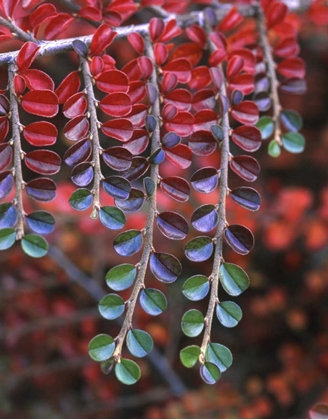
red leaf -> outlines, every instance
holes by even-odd
[[[154,53],[155,61],[158,66],[162,66],[167,60],[168,56],[168,49],[166,45],[162,43],[156,43],[154,46]]]
[[[24,127],[23,134],[25,138],[28,142],[34,146],[39,147],[49,146],[55,143],[57,138],[58,132],[57,128],[51,123],[44,121],[37,121],[39,122],[34,122]]]
[[[89,122],[85,115],[80,115],[72,119],[65,125],[64,129],[64,133],[67,139],[74,141],[83,139],[88,136],[89,130]]]
[[[188,112],[178,112],[176,116],[171,120],[165,122],[165,127],[168,131],[172,131],[181,136],[184,137],[191,135],[193,131],[193,128],[194,118],[192,114]]]
[[[106,96],[100,101],[100,109],[105,113],[111,116],[118,117],[125,116],[131,112],[132,109],[130,97],[125,93],[118,92],[120,93],[113,93]]]
[[[277,69],[280,74],[289,79],[292,78],[303,79],[305,76],[305,65],[304,61],[300,58],[299,57],[295,58],[288,58],[284,60],[280,63],[278,64]]]
[[[152,18],[149,23],[149,29],[150,37],[153,42],[157,41],[161,35],[164,29],[164,25],[165,27],[163,20],[159,18]]]
[[[63,107],[63,114],[68,118],[73,118],[77,116],[81,115],[85,113],[87,109],[87,101],[84,92],[78,92],[67,99]]]
[[[243,16],[240,14],[236,6],[235,6],[230,9],[230,10],[220,23],[218,26],[219,30],[225,32],[231,31],[233,29],[238,25],[244,20]]]
[[[190,63],[192,67],[196,66],[202,57],[203,51],[202,47],[197,44],[193,43],[185,43],[176,47],[170,57],[170,61],[176,60],[182,58],[187,59]]]
[[[188,90],[184,89],[175,89],[166,95],[164,99],[164,103],[166,104],[168,103],[173,105],[180,111],[186,111],[190,110],[192,101],[192,96]]]
[[[80,9],[77,14],[80,17],[88,19],[94,21],[98,22],[102,20],[102,15],[101,11],[97,8],[92,6],[87,6]]]
[[[133,81],[140,80],[141,76],[141,72],[139,67],[138,64],[138,60],[136,59],[129,61],[122,69],[122,72],[124,72],[128,78],[130,82]]]
[[[214,44],[217,48],[218,50],[222,50],[226,51],[227,45],[227,43],[225,38],[223,34],[218,32],[211,32],[210,37],[210,39]]]
[[[127,148],[132,154],[136,156],[139,155],[144,152],[147,148],[149,143],[149,139],[147,131],[143,129],[138,129],[134,130],[133,134],[129,140],[123,144],[123,147]]]
[[[69,98],[79,90],[81,83],[79,75],[80,74],[76,71],[72,71],[74,72],[69,73],[56,89],[55,92],[58,97],[58,103],[60,104],[64,104],[67,100]]]
[[[217,146],[217,142],[211,132],[202,130],[201,131],[197,131],[193,133],[190,137],[188,144],[190,148],[195,155],[202,156],[207,156],[211,154],[216,150]]]
[[[191,65],[189,61],[183,58],[179,58],[168,63],[163,67],[163,72],[173,72],[178,78],[179,83],[188,83],[191,78]]]
[[[54,117],[58,112],[58,100],[57,95],[53,92],[49,90],[34,90],[26,93],[22,98],[22,106],[25,111],[31,114],[38,115],[44,117]]]
[[[128,40],[131,45],[139,55],[143,54],[145,46],[143,38],[139,33],[135,32],[128,34]]]
[[[177,144],[179,145],[173,147],[169,149],[165,149],[165,154],[167,159],[176,166],[181,169],[185,169],[187,168],[191,165],[192,159],[192,153],[189,147],[183,144]]]
[[[19,52],[16,59],[17,66],[19,70],[19,71],[23,71],[29,68],[33,61],[35,59],[40,48],[41,47],[32,42],[28,42],[24,43]]]
[[[103,17],[107,24],[108,24],[115,27],[119,26],[122,22],[123,21],[122,17],[119,13],[112,11],[108,10],[108,11],[103,12]]]
[[[45,175],[56,174],[60,170],[61,160],[58,154],[52,151],[41,149],[43,150],[38,150],[30,152],[26,154],[24,160],[27,167],[33,171]]]
[[[191,89],[195,89],[197,90],[202,89],[208,86],[211,82],[211,78],[209,70],[210,69],[206,66],[200,66],[193,69],[192,72],[190,82],[189,80],[188,85]]]
[[[43,22],[48,18],[57,14],[56,7],[49,3],[46,3],[39,6],[30,14],[29,19],[32,27],[34,28],[41,24]]]
[[[239,49],[234,49],[230,56],[231,57],[237,56],[241,57],[244,61],[243,68],[241,69],[247,73],[249,73],[254,74],[255,70],[256,61],[254,53],[248,49],[244,48],[237,48]]]
[[[233,90],[237,90],[241,91],[244,95],[248,95],[254,91],[254,76],[250,74],[239,74],[229,80],[229,85],[232,91]]]
[[[232,139],[234,142],[236,144],[244,150],[250,152],[254,152],[260,148],[262,142],[261,133],[256,127],[252,126],[241,126],[232,131]]]
[[[99,89],[107,93],[116,93],[121,92],[126,93],[129,88],[129,82],[127,77],[122,71],[116,70],[110,70],[104,72],[97,76],[96,80],[96,84]]]
[[[210,76],[213,83],[217,90],[219,90],[220,89],[223,82],[223,76],[221,71],[219,68],[211,67],[210,70]]]
[[[53,91],[55,85],[53,81],[50,76],[44,72],[40,70],[34,69],[28,69],[20,73],[20,76],[25,80],[27,87],[31,90],[40,90],[44,89]]]
[[[137,11],[137,6],[134,2],[133,0],[113,0],[109,5],[107,9],[109,11],[118,13],[122,18],[122,21],[127,19],[131,16]]]
[[[176,37],[182,33],[182,29],[178,26],[177,27],[176,20],[174,19],[170,19],[165,25],[164,29],[159,38],[159,41],[162,42],[167,42],[171,40]]]
[[[234,119],[243,124],[253,125],[256,124],[259,118],[259,113],[257,105],[254,102],[250,101],[244,101],[240,103],[239,104],[232,107],[231,113]]]
[[[105,135],[109,137],[112,137],[118,140],[123,142],[127,142],[131,137],[133,133],[133,126],[131,122],[127,119],[116,119],[114,120],[108,121],[101,126],[102,130]]]
[[[190,187],[188,183],[185,179],[179,177],[173,176],[174,177],[169,177],[161,179],[160,186],[163,191],[169,196],[174,199],[178,201],[183,202],[187,201],[189,199],[190,191]]]
[[[15,92],[17,96],[21,96],[25,90],[26,88],[26,84],[24,78],[17,74],[16,74],[14,78],[14,86]]]
[[[74,19],[70,14],[64,13],[59,13],[47,20],[47,24],[44,30],[44,39],[49,40],[54,39],[64,32],[65,30]]]
[[[6,96],[2,95],[0,95],[0,115],[6,115],[8,114],[10,109],[10,105],[8,100]]]
[[[219,48],[221,49],[218,49],[211,54],[209,58],[209,62],[210,66],[214,67],[219,66],[226,57],[227,55],[226,51],[227,50]]]
[[[144,56],[142,56],[137,59],[138,65],[140,69],[141,75],[143,78],[147,80],[151,76],[153,69],[153,65],[151,61],[148,57]]]
[[[12,152],[12,148],[10,144],[8,143],[3,143],[5,144],[0,144],[0,171],[3,171],[9,164],[11,162],[13,153]]]
[[[172,72],[167,72],[166,74],[165,72],[162,81],[162,89],[163,93],[167,93],[171,91],[175,88],[178,83],[178,78],[176,74]]]
[[[18,2],[18,0],[1,0],[0,5],[1,12],[7,17],[12,18],[13,16],[14,11]]]
[[[266,15],[267,22],[267,26],[269,29],[276,25],[276,24],[280,23],[284,20],[288,13],[288,9],[286,5],[282,3],[275,1],[270,3],[265,11]]]
[[[127,119],[132,123],[133,127],[143,127],[145,124],[145,119],[148,113],[148,109],[146,105],[142,104],[136,104],[132,106],[131,112],[126,116],[126,120]]]
[[[256,159],[252,157],[246,155],[237,156],[232,158],[230,162],[230,166],[233,171],[243,179],[249,182],[254,182],[257,178],[260,172],[260,166]]]
[[[0,143],[4,141],[8,133],[9,129],[9,125],[8,116],[0,116]]]
[[[218,117],[217,113],[211,110],[201,110],[196,113],[194,117],[194,126],[193,131],[203,130],[210,131],[212,125],[217,124]]]
[[[109,25],[105,24],[102,24],[96,31],[93,36],[90,47],[90,55],[102,55],[107,47],[112,43],[117,33],[113,31],[112,30]]]
[[[146,92],[145,83],[142,81],[134,81],[129,84],[128,96],[129,95],[132,104],[140,103],[144,98],[146,96]]]
[[[90,63],[90,69],[91,73],[94,77],[98,75],[99,73],[103,71],[104,67],[104,62],[102,58],[103,57],[97,56],[93,56]]]
[[[287,39],[282,39],[276,46],[274,50],[275,55],[280,56],[278,57],[286,58],[296,56],[299,54],[300,49],[299,45],[295,39],[293,38],[285,38]]]
[[[199,26],[195,24],[188,27],[187,26],[186,33],[187,35],[190,40],[196,43],[202,47],[206,44],[206,39],[207,37],[205,32],[204,29]]]
[[[216,103],[214,91],[209,89],[202,89],[204,90],[199,90],[194,96],[192,106],[193,104],[193,109],[196,111],[200,111],[206,109],[211,109],[215,108]]]
[[[233,77],[237,75],[237,74],[241,72],[244,66],[244,62],[243,58],[237,55],[233,55],[228,61],[228,63],[226,73],[228,79]]]
[[[174,105],[170,104],[165,104],[162,111],[162,116],[165,121],[169,121],[173,119],[177,115],[178,111],[178,110]]]

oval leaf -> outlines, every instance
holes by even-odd
[[[126,385],[132,385],[134,384],[140,379],[141,375],[140,369],[138,365],[134,362],[132,360],[126,359],[121,359],[120,363],[115,364],[115,374],[118,380],[122,383]]]
[[[151,336],[146,332],[142,330],[138,329],[131,329],[128,333],[126,337],[126,344],[129,351],[133,356],[141,358],[146,356],[153,348],[153,340]]]
[[[0,230],[0,250],[5,250],[9,248],[15,243],[16,237],[16,233],[14,229],[10,228],[5,228]]]
[[[249,278],[247,274],[243,269],[236,265],[231,263],[222,263],[220,267],[220,281],[223,288],[229,295],[233,296],[237,296],[246,290],[249,286]]]
[[[185,254],[188,259],[195,262],[201,262],[209,259],[212,254],[213,250],[213,243],[211,238],[206,236],[200,236],[202,237],[197,237],[188,242],[185,247]]]
[[[109,359],[112,355],[114,351],[115,347],[115,343],[112,337],[106,334],[99,334],[92,339],[89,344],[88,349],[89,354],[92,359],[98,362],[104,361]]]
[[[193,227],[197,230],[201,232],[208,232],[215,228],[218,223],[218,215],[217,210],[215,206],[211,204],[207,204],[197,208],[193,213],[191,219],[191,223]]]
[[[170,254],[164,253],[152,253],[150,257],[149,264],[150,269],[153,275],[159,280],[165,283],[171,283],[177,280],[182,271],[182,267],[181,264],[177,258]]]
[[[193,309],[188,311],[184,314],[182,318],[181,325],[182,330],[186,336],[191,337],[195,337],[199,335],[203,329],[204,327],[204,317],[202,313],[198,310]]]
[[[102,317],[106,319],[111,320],[118,318],[124,312],[125,306],[123,299],[118,295],[116,294],[108,294],[101,299],[98,306],[99,311]]]
[[[78,211],[83,211],[87,209],[91,206],[93,198],[93,197],[90,191],[86,189],[80,189],[76,190],[71,196],[69,200],[69,204],[70,204],[72,208]]]
[[[194,366],[197,362],[201,352],[200,347],[195,345],[193,345],[185,348],[180,351],[180,359],[182,363],[186,368],[190,368]]]
[[[117,253],[122,256],[130,256],[138,252],[141,248],[143,243],[143,239],[141,231],[137,230],[129,230],[116,236],[114,240],[114,248]]]
[[[185,281],[182,288],[182,292],[189,300],[196,301],[203,299],[208,293],[210,287],[208,278],[202,275],[196,275],[191,277]]]
[[[153,316],[156,316],[162,313],[166,309],[167,305],[167,301],[165,295],[160,291],[156,289],[152,288],[146,288],[141,291],[139,301],[141,306],[145,312]]]
[[[107,228],[113,230],[118,230],[123,228],[126,222],[126,219],[124,213],[119,209],[113,206],[105,206],[100,208],[99,213],[99,219],[102,224]]]
[[[238,324],[242,317],[242,312],[240,308],[236,303],[229,301],[223,301],[225,302],[220,302],[216,307],[216,314],[218,319],[222,325],[228,328],[230,328],[234,327]]]
[[[112,268],[112,269],[107,272],[106,277],[106,281],[108,286],[112,289],[116,291],[120,291],[124,290],[128,288],[132,285],[136,278],[137,274],[137,270],[135,266],[130,264],[122,264]]]
[[[206,351],[206,361],[214,364],[219,368],[220,372],[223,372],[227,370],[232,364],[233,359],[232,356],[231,352],[228,348],[223,345],[216,343],[211,343],[207,346]]]
[[[229,225],[225,230],[225,237],[228,244],[235,252],[239,254],[244,255],[248,254],[254,245],[254,237],[251,231],[244,226],[240,225]]]
[[[163,212],[158,215],[156,219],[158,228],[162,232],[164,236],[168,237],[170,239],[176,240],[180,240],[185,238],[189,230],[188,225],[186,221],[182,216],[177,213],[173,212]]]
[[[55,225],[55,220],[53,216],[49,213],[45,211],[36,211],[26,216],[26,220],[29,227],[33,231],[38,234],[43,235],[49,234],[53,232]]]
[[[237,203],[241,206],[249,210],[253,211],[257,211],[260,207],[261,199],[260,195],[255,189],[248,187],[240,187],[233,189],[230,193],[230,197]]]
[[[28,234],[23,237],[21,241],[21,246],[24,252],[28,255],[34,258],[38,258],[42,257],[46,255],[48,250],[48,244],[46,240],[42,237],[38,235],[30,234]]]

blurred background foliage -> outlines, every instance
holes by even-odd
[[[180,327],[181,316],[191,306],[180,291],[184,280],[197,271],[207,274],[207,267],[186,261],[181,243],[171,242],[172,251],[182,262],[184,269],[180,279],[168,287],[148,276],[147,286],[165,289],[169,305],[163,316],[154,318],[137,309],[133,324],[151,333],[157,347],[163,354],[180,379],[180,391],[169,387],[163,377],[163,370],[154,368],[147,359],[139,360],[143,376],[136,386],[127,387],[117,382],[112,375],[106,376],[87,354],[88,343],[94,335],[109,331],[113,337],[118,330],[116,325],[100,318],[96,301],[86,289],[107,292],[104,277],[111,267],[124,261],[114,251],[111,244],[114,234],[107,230],[97,221],[91,220],[85,212],[77,214],[69,207],[68,198],[75,188],[68,180],[70,171],[66,166],[57,178],[57,200],[42,206],[56,215],[57,227],[49,239],[52,248],[48,256],[39,260],[26,257],[19,246],[0,254],[0,341],[0,417],[5,418],[300,418],[307,418],[310,407],[319,400],[328,403],[328,126],[328,30],[305,19],[300,22],[302,55],[307,64],[307,93],[303,96],[282,97],[283,108],[298,110],[304,118],[303,133],[307,140],[306,152],[299,156],[285,152],[276,160],[266,155],[266,145],[256,154],[261,164],[261,175],[255,186],[264,198],[259,213],[250,213],[228,201],[228,221],[248,226],[256,236],[256,247],[247,257],[238,256],[226,248],[225,259],[243,267],[251,278],[251,287],[238,300],[244,314],[242,322],[232,331],[214,323],[212,340],[221,342],[232,350],[235,361],[216,386],[203,385],[197,370],[183,368],[178,357],[179,349],[195,342],[183,336]],[[45,58],[37,61],[41,69],[49,72],[57,85],[64,75],[77,67],[76,58],[74,54]],[[188,219],[196,205],[217,201],[217,193],[205,196],[194,192],[189,203],[179,205],[181,211]],[[127,228],[143,228],[147,214],[139,213],[128,218]],[[173,209],[178,204],[160,194],[159,209]],[[179,170],[165,162],[161,167],[161,175],[179,175]],[[68,145],[62,137],[55,148],[61,155]],[[212,159],[217,161],[218,155],[199,159],[199,164],[210,166]],[[116,47],[120,54],[132,54],[131,50],[117,43]],[[241,184],[231,173],[229,187]],[[206,311],[206,302],[199,302],[196,309]],[[104,195],[102,203],[111,205],[111,197]],[[58,118],[58,126],[61,131],[66,121]]]

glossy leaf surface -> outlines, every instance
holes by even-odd
[[[177,280],[182,271],[182,268],[181,264],[177,258],[170,254],[164,253],[157,253],[155,252],[150,255],[149,264],[150,269],[153,275],[159,280],[165,283],[171,283]]]
[[[218,215],[217,210],[214,205],[210,204],[206,204],[197,208],[193,213],[191,217],[191,223],[193,227],[197,230],[201,232],[208,232],[215,228],[218,223]]]
[[[38,235],[32,234],[28,234],[23,237],[21,241],[21,246],[24,252],[31,257],[36,258],[40,258],[46,255],[48,250],[48,244],[46,240],[42,237]]]
[[[26,216],[26,221],[30,229],[34,231],[34,232],[38,234],[43,235],[49,234],[53,232],[55,225],[55,220],[53,216],[48,212],[42,211],[36,211],[32,213],[31,213]]]
[[[208,278],[202,275],[196,275],[191,277],[185,281],[182,288],[182,292],[189,300],[196,301],[203,299],[208,293],[210,287]]]
[[[166,309],[167,305],[167,301],[165,295],[160,291],[156,289],[152,288],[146,288],[141,291],[139,299],[140,304],[144,311],[152,316],[156,316],[162,313]]]
[[[116,291],[120,291],[124,290],[128,288],[132,285],[136,278],[137,274],[137,270],[135,266],[130,264],[122,264],[112,268],[112,269],[107,272],[106,277],[106,281],[108,286],[112,289]]]
[[[220,371],[216,365],[212,363],[208,362],[206,362],[201,366],[200,371],[200,375],[204,382],[210,385],[212,385],[216,383],[220,378]]]
[[[225,302],[220,302],[216,307],[216,314],[218,319],[222,325],[228,328],[230,328],[234,327],[238,324],[242,317],[242,312],[240,308],[236,303],[229,301],[223,301]]]
[[[114,351],[115,347],[115,343],[112,337],[106,334],[99,334],[92,339],[89,344],[88,349],[89,354],[92,359],[98,362],[104,361],[109,359],[112,355]]]
[[[230,197],[237,203],[241,206],[247,209],[252,211],[256,211],[260,208],[261,198],[259,194],[255,189],[248,187],[237,187],[230,192]]]
[[[130,256],[136,253],[141,249],[143,241],[142,234],[139,230],[132,229],[122,233],[116,236],[114,240],[114,248],[117,253],[122,256]]]
[[[99,311],[102,317],[109,320],[112,320],[117,318],[124,312],[125,306],[123,299],[118,295],[116,294],[108,294],[101,299],[98,306]]]
[[[229,295],[233,296],[237,296],[244,292],[249,286],[249,278],[247,274],[243,269],[236,265],[231,263],[222,263],[220,267],[220,282],[223,288]]]
[[[181,326],[182,330],[186,336],[191,337],[195,337],[199,335],[202,331],[204,327],[204,316],[199,310],[191,309],[184,314],[181,321]]]
[[[107,228],[113,230],[118,230],[123,228],[126,222],[126,219],[124,213],[119,209],[113,206],[105,206],[100,208],[99,213],[99,219],[102,224]]]
[[[211,238],[206,236],[201,236],[193,239],[188,242],[185,247],[185,254],[188,259],[195,262],[200,262],[205,261],[211,257],[213,250],[213,243]]]
[[[120,362],[115,365],[115,374],[118,380],[124,384],[127,385],[132,385],[134,384],[140,379],[141,375],[140,369],[138,365],[134,362],[131,360],[122,358]]]
[[[186,347],[180,351],[180,359],[183,365],[187,368],[192,368],[197,362],[201,352],[200,347],[195,345],[191,345],[191,346]]]
[[[227,370],[232,364],[233,359],[232,356],[231,352],[226,346],[216,343],[211,343],[207,346],[206,351],[206,361],[215,364],[219,369],[221,373]]]
[[[235,252],[239,254],[244,255],[248,254],[254,245],[254,238],[252,232],[244,226],[240,225],[229,225],[225,230],[225,237],[228,244]]]
[[[129,351],[133,356],[140,358],[145,357],[149,353],[150,353],[153,347],[153,340],[150,335],[146,332],[142,330],[138,329],[130,329],[126,337],[126,344]]]
[[[161,212],[157,217],[156,221],[158,227],[163,234],[170,239],[176,240],[180,240],[185,238],[189,230],[188,225],[186,221],[182,216],[177,213],[173,212]]]

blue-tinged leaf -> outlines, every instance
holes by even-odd
[[[12,203],[2,203],[4,204],[0,204],[0,229],[6,228],[10,228],[14,226],[17,220],[17,211],[15,207]]]
[[[221,374],[220,375],[220,371],[216,365],[212,363],[208,362],[205,363],[205,364],[200,367],[200,375],[204,382],[210,385],[212,385],[216,383],[220,378]]]
[[[218,141],[222,141],[224,137],[224,133],[222,127],[219,125],[212,125],[211,127],[211,131],[212,133]]]
[[[170,283],[174,282],[178,278],[182,271],[182,267],[181,264],[177,258],[170,254],[164,253],[152,253],[150,257],[149,263],[150,269],[153,275],[159,280],[165,283]]]
[[[145,124],[147,131],[151,133],[152,132],[155,130],[157,123],[157,122],[156,118],[152,115],[147,115],[145,119]]]
[[[240,225],[229,225],[225,230],[225,237],[228,244],[235,252],[239,254],[244,255],[248,254],[254,245],[254,237],[252,233],[249,229],[244,226]]]
[[[5,171],[0,173],[0,199],[2,199],[4,198],[10,193],[14,186],[14,179],[12,174],[11,171]]]
[[[233,189],[230,193],[230,197],[237,203],[241,206],[251,211],[257,211],[260,207],[261,199],[260,195],[255,189],[248,187],[240,187]]]
[[[103,151],[102,156],[104,161],[106,165],[113,169],[118,171],[122,171],[126,170],[130,168],[132,164],[132,155],[130,151],[123,147],[117,146],[115,147],[111,147]]]
[[[302,129],[303,123],[301,115],[296,111],[292,110],[283,110],[280,115],[280,119],[287,131],[296,132]]]
[[[5,228],[0,230],[0,250],[5,250],[9,248],[15,243],[16,237],[16,233],[14,229],[10,228]]]
[[[24,252],[28,255],[35,258],[40,258],[46,255],[48,250],[48,244],[46,240],[42,237],[38,235],[30,234],[28,234],[23,237],[21,241],[21,246]]]
[[[92,194],[91,193],[88,189],[81,189],[83,188],[76,190],[71,196],[69,200],[69,202],[72,208],[78,211],[83,211],[87,209],[91,206],[93,198]]]
[[[138,329],[131,329],[128,333],[126,339],[126,344],[128,349],[133,356],[141,358],[146,356],[153,348],[153,340],[151,336],[146,332],[142,330]]]
[[[89,139],[83,139],[73,144],[65,153],[63,159],[66,164],[70,166],[74,166],[82,162],[86,161],[91,154],[92,149],[91,147],[91,143]]]
[[[211,167],[206,167],[201,169],[200,169],[193,174],[191,178],[191,184],[196,191],[207,194],[213,191],[217,188],[218,182],[218,172],[215,168]]]
[[[274,125],[273,121],[271,117],[264,116],[259,119],[255,126],[260,130],[262,138],[262,140],[265,140],[271,137],[273,133],[274,129]]]
[[[156,289],[152,288],[146,288],[141,291],[139,300],[141,306],[145,312],[153,316],[156,316],[162,313],[166,309],[167,305],[167,301],[165,295],[160,291]]]
[[[226,347],[223,345],[216,343],[211,343],[207,346],[206,353],[206,361],[214,364],[219,368],[220,372],[223,372],[227,370],[232,364],[233,360],[231,351]]]
[[[102,317],[106,319],[111,320],[118,318],[124,312],[125,306],[123,299],[118,295],[116,294],[108,294],[101,299],[98,306],[99,311]]]
[[[181,140],[180,136],[173,132],[167,132],[169,133],[165,134],[162,140],[162,143],[163,147],[168,148],[166,149],[171,148],[179,144]]]
[[[145,199],[145,195],[143,191],[135,188],[131,188],[129,195],[126,199],[123,200],[119,199],[115,199],[115,203],[117,207],[126,213],[133,213],[137,211],[141,208],[143,204]]]
[[[230,328],[234,327],[238,324],[242,317],[242,311],[240,307],[235,303],[231,301],[223,301],[225,302],[220,302],[216,307],[216,314],[218,319],[222,325],[228,328]]]
[[[119,209],[113,206],[105,206],[100,208],[99,213],[99,219],[104,226],[109,229],[114,230],[118,230],[124,227],[124,226],[126,222],[126,218],[123,212]]]
[[[122,233],[116,236],[114,240],[114,248],[117,253],[122,256],[130,256],[138,252],[141,248],[143,243],[143,239],[141,231],[132,229]]]
[[[89,163],[83,162],[74,167],[71,173],[71,178],[72,180],[77,186],[84,187],[91,183],[93,179],[94,175],[94,171],[92,166],[91,163]]]
[[[129,181],[122,177],[118,176],[110,176],[104,180],[102,184],[105,192],[110,195],[116,199],[124,200],[128,198],[131,190],[131,185]]]
[[[42,177],[43,178],[38,178],[34,179],[27,183],[26,190],[27,194],[35,200],[43,202],[49,202],[53,200],[56,196],[56,184],[50,178],[46,178]]]
[[[191,223],[193,227],[197,230],[201,232],[209,232],[217,226],[218,222],[218,215],[217,210],[214,205],[210,204],[206,204],[199,207],[193,212],[191,219]]]
[[[305,139],[303,135],[299,133],[295,132],[290,132],[282,135],[282,144],[285,149],[286,150],[291,153],[301,153],[304,151],[305,145]]]
[[[115,349],[115,343],[112,337],[106,334],[99,334],[92,339],[89,344],[88,351],[91,358],[97,362],[101,362],[109,359],[112,355]]]
[[[190,195],[190,187],[187,181],[181,177],[171,176],[173,177],[162,178],[160,182],[160,186],[163,191],[170,197],[180,202],[184,202],[188,200]]]
[[[53,216],[49,213],[45,211],[36,211],[26,216],[26,219],[27,223],[31,230],[38,234],[43,235],[49,234],[53,232],[55,225],[55,220]]]
[[[141,372],[139,367],[136,363],[131,360],[122,358],[119,363],[118,362],[115,366],[115,374],[118,380],[122,383],[126,385],[132,385],[136,383],[140,378],[141,376]]]
[[[203,299],[208,293],[210,287],[208,278],[202,275],[196,275],[191,277],[185,281],[182,288],[182,292],[189,300],[196,301]]]
[[[189,260],[196,262],[201,262],[209,259],[212,254],[213,250],[213,242],[211,238],[206,236],[201,236],[193,239],[186,244],[185,249],[185,254]]]
[[[231,263],[222,263],[220,267],[220,281],[223,288],[229,295],[233,296],[237,296],[244,292],[249,286],[249,278],[247,274],[243,269],[236,265]]]
[[[186,336],[191,337],[195,337],[199,335],[202,331],[204,327],[204,316],[199,310],[193,309],[188,311],[183,315],[181,322],[181,326],[182,330]]]
[[[185,238],[189,230],[187,221],[182,216],[175,212],[163,212],[158,215],[156,220],[158,228],[162,232],[164,236],[168,237],[170,239],[176,240],[180,240]]]
[[[164,149],[158,148],[149,158],[149,162],[154,165],[158,165],[162,163],[165,159],[165,154],[163,150]]]
[[[106,281],[108,286],[112,289],[116,291],[120,291],[124,290],[128,288],[132,285],[136,278],[137,274],[137,270],[135,266],[130,264],[121,264],[109,270],[106,275]]]
[[[151,177],[146,177],[145,179],[144,177],[143,183],[147,196],[150,197],[152,196],[155,190],[155,184]]]

